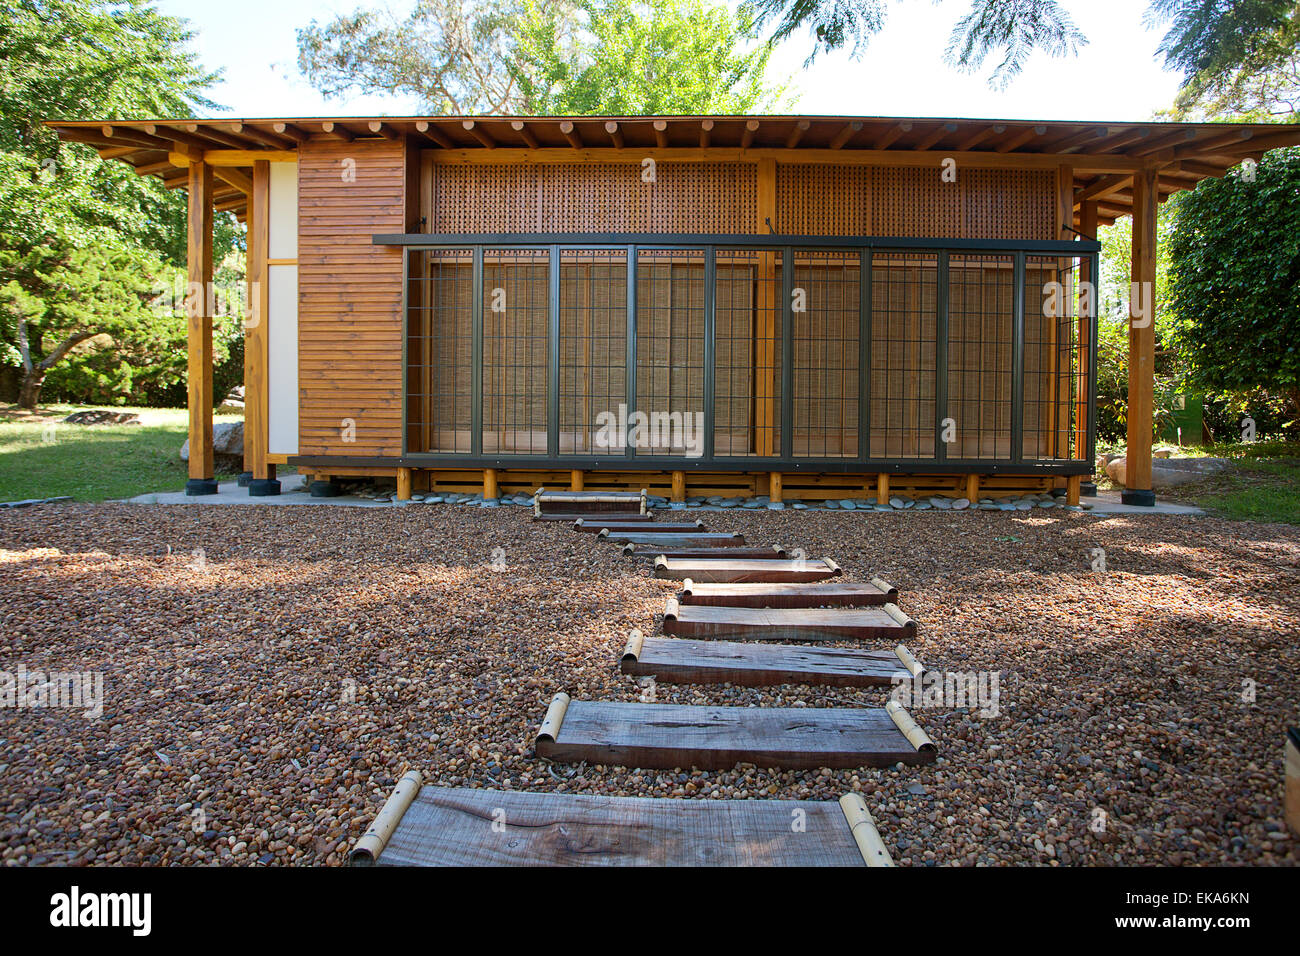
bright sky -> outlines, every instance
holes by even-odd
[[[1178,75],[1162,71],[1154,52],[1162,33],[1142,26],[1146,0],[1066,0],[1065,5],[1090,42],[1076,59],[1054,59],[1038,53],[1005,92],[990,90],[984,73],[966,76],[943,65],[942,55],[952,24],[969,8],[968,0],[902,0],[890,5],[887,25],[857,62],[843,55],[821,58],[810,71],[803,68],[808,41],[792,40],[773,57],[772,76],[793,75],[793,87],[801,95],[793,111],[801,113],[1123,121],[1151,119],[1154,112],[1170,105],[1178,87]],[[401,97],[354,97],[327,101],[302,78],[296,67],[296,29],[315,19],[321,22],[360,6],[383,6],[370,0],[158,0],[163,12],[190,20],[201,59],[207,68],[223,68],[225,79],[212,96],[236,117],[405,114],[422,113],[414,101]],[[410,0],[394,0],[402,8]]]

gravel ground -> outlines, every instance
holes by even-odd
[[[556,689],[584,698],[637,701],[644,692],[615,665],[630,627],[649,630],[674,586],[650,579],[648,567],[563,526],[529,523],[523,510],[420,505],[390,509],[50,505],[0,513],[0,670],[103,671],[106,703],[98,721],[66,709],[0,709],[0,857],[7,863],[341,863],[402,772],[415,767],[439,785],[669,797],[831,799],[851,788],[863,791],[895,860],[902,864],[1116,864],[1297,863],[1300,853],[1281,819],[1283,727],[1296,721],[1300,618],[1300,528],[1191,518],[1108,518],[1053,512],[882,514],[731,512],[705,515],[709,527],[834,557],[853,579],[880,573],[903,590],[900,603],[921,627],[910,648],[927,666],[1000,672],[999,716],[952,708],[912,709],[942,755],[928,768],[786,772],[743,766],[728,772],[666,772],[548,764],[532,756],[531,737]],[[659,702],[803,706],[882,705],[886,690],[660,686]],[[1097,547],[1105,548],[1106,573],[1090,568]]]

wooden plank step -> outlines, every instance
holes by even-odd
[[[712,532],[684,533],[669,533],[665,534],[621,529],[612,531],[604,527],[597,536],[614,544],[649,545],[657,547],[697,547],[702,548],[736,546],[745,544],[744,536],[739,533]]]
[[[892,699],[885,708],[864,709],[700,706],[611,702],[571,701],[568,695],[560,692],[553,700],[536,738],[537,756],[558,761],[659,769],[727,769],[744,762],[763,768],[846,768],[931,763],[935,758],[935,746],[901,706]]]
[[[591,514],[622,513],[645,514],[647,493],[643,488],[640,492],[620,491],[549,491],[540,487],[533,496],[534,516],[557,512]]]
[[[864,798],[853,791],[835,801],[718,800],[621,797],[422,786],[419,771],[406,773],[349,857],[353,866],[816,866],[893,866]],[[790,825],[797,818],[803,825],[797,828]]]
[[[687,578],[678,597],[679,604],[716,606],[785,608],[847,606],[876,606],[897,602],[898,589],[876,576],[867,584],[837,581],[765,584],[761,583],[697,583]]]
[[[555,512],[555,513],[534,514],[531,520],[537,522],[563,522],[571,524],[584,519],[592,519],[592,513]],[[617,513],[618,522],[622,524],[639,526],[654,523],[656,519],[653,512],[648,511],[643,515],[628,513]]]
[[[608,528],[611,535],[618,533],[672,534],[698,533],[706,530],[702,521],[686,522],[634,523],[594,518],[590,516],[585,516],[574,521],[574,530],[578,531],[598,534]]]
[[[668,549],[662,546],[625,544],[622,550],[625,555],[654,559],[660,556],[670,559],[685,559],[706,558],[750,560],[784,560],[788,556],[786,551],[778,546],[682,548]]]
[[[721,606],[680,605],[676,599],[669,598],[665,609],[663,627],[665,633],[683,637],[797,641],[808,640],[885,640],[895,643],[916,635],[916,623],[891,603],[881,607],[795,608],[741,608]]]
[[[842,575],[842,571],[832,559],[775,560],[720,558],[668,558],[660,556],[655,561],[654,576],[661,579],[682,580],[690,579],[694,582],[722,583],[747,582],[780,582],[789,583],[818,581]]]
[[[623,673],[636,676],[652,676],[659,682],[699,684],[729,683],[744,686],[764,686],[780,684],[810,684],[847,687],[890,685],[895,679],[910,680],[925,671],[902,643],[892,651],[778,644],[759,644],[675,638],[646,637],[634,630],[619,662]]]

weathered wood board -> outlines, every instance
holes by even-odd
[[[803,584],[797,583],[781,584],[745,583],[723,584],[698,583],[687,579],[678,597],[679,604],[738,607],[795,608],[845,606],[863,607],[897,603],[898,590],[877,577],[865,584],[853,582],[829,581]]]
[[[646,510],[646,492],[598,491],[548,491],[540,488],[533,498],[535,516],[558,512],[592,514],[608,514],[619,513],[644,514]]]
[[[354,852],[353,865],[408,866],[724,866],[728,867],[789,866],[811,867],[884,866],[893,865],[861,797],[851,793],[840,801],[719,800],[613,797],[573,794],[423,787],[405,810],[376,858]],[[804,825],[799,829],[790,825],[797,817]]]
[[[683,533],[663,533],[620,529],[607,533],[608,529],[603,529],[598,536],[607,542],[622,545],[649,546],[665,548],[687,547],[704,548],[743,546],[745,542],[744,535],[737,533],[713,532]]]
[[[586,516],[574,522],[574,530],[589,533],[598,534],[603,530],[608,529],[611,535],[621,533],[668,534],[698,533],[706,530],[703,521],[670,523],[669,522],[655,523],[623,522]]]
[[[788,553],[780,547],[737,547],[669,548],[652,544],[644,545],[627,544],[622,547],[625,554],[652,559],[662,556],[669,559],[692,559],[697,558],[751,560],[784,560]]]
[[[895,644],[916,635],[916,624],[891,603],[882,607],[796,608],[759,608],[689,605],[683,606],[675,599],[668,599],[662,626],[665,633],[683,637],[797,641],[816,640],[882,640]]]
[[[593,520],[592,513],[554,512],[556,513],[534,514],[531,520],[537,522],[563,522],[571,524],[584,520]],[[617,517],[620,524],[633,525],[639,526],[654,523],[656,519],[652,512],[648,511],[643,515],[628,513],[618,513]]]
[[[774,560],[722,558],[665,558],[656,558],[654,574],[657,578],[676,580],[690,579],[695,582],[721,583],[750,582],[782,582],[789,583],[818,581],[842,575],[841,568],[829,559]]]
[[[851,687],[890,685],[896,679],[910,681],[914,675],[897,650],[867,650],[781,644],[760,644],[674,638],[643,637],[635,648],[630,643],[621,660],[621,672],[636,676],[651,676],[663,683],[703,684],[728,683],[744,686],[766,686],[780,684],[808,684]]]
[[[920,732],[921,743],[913,745],[887,709],[739,707],[571,701],[561,694],[566,704],[556,716],[556,701],[536,740],[537,756],[558,761],[646,768],[727,769],[744,762],[763,768],[845,768],[929,763],[935,759],[935,746]]]

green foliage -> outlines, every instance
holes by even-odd
[[[532,0],[526,0],[516,33],[516,56],[512,68],[526,112],[540,114],[659,115],[701,113],[747,113],[777,108],[784,93],[763,81],[771,50],[766,44],[756,44],[753,23],[725,7],[700,0],[665,0],[653,6],[633,0],[581,0],[576,5],[580,28],[570,29],[564,12]]]
[[[48,373],[57,392],[84,399],[123,402],[139,388],[164,387],[175,378],[177,359],[164,353],[177,346],[175,314],[158,314],[146,305],[149,289],[172,278],[185,259],[185,198],[118,162],[103,162],[91,147],[61,142],[41,121],[51,118],[110,119],[135,116],[185,116],[214,105],[201,94],[217,77],[201,68],[188,46],[191,35],[182,22],[141,1],[77,3],[64,0],[16,0],[0,16],[0,363],[19,367],[28,395],[36,393]],[[231,215],[218,216],[214,239],[219,261],[242,244],[242,231]],[[30,360],[22,361],[25,340]]]
[[[564,0],[555,4],[523,0],[420,0],[410,12],[400,16],[389,10],[360,9],[322,25],[314,21],[298,32],[299,65],[311,83],[329,97],[352,92],[417,96],[424,108],[440,113],[594,114],[663,114],[705,112],[751,112],[780,106],[783,90],[764,81],[771,48],[757,41],[751,19],[714,0],[667,0],[654,4],[632,0]]]
[[[1267,152],[1254,173],[1253,181],[1239,169],[1220,179],[1208,179],[1180,199],[1176,211],[1176,225],[1169,242],[1169,304],[1172,340],[1183,358],[1190,381],[1212,395],[1262,389],[1286,395],[1300,411],[1300,148]]]

